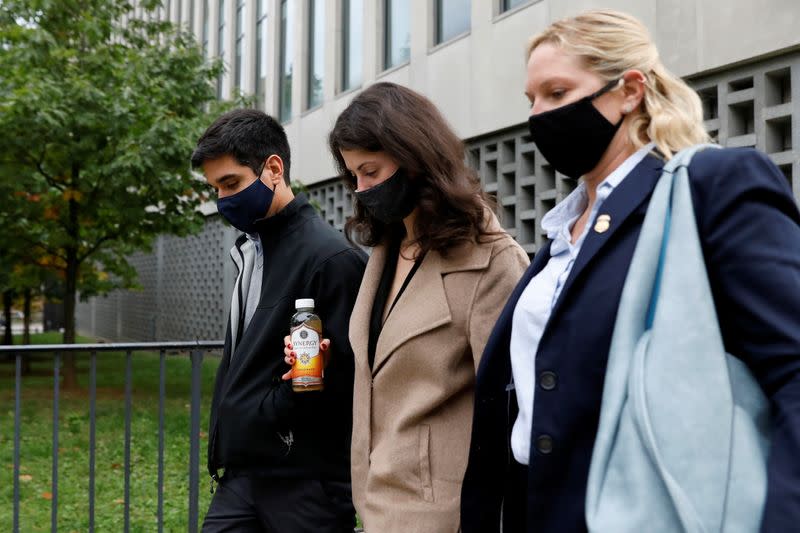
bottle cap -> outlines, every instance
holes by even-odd
[[[314,308],[314,300],[309,298],[304,298],[306,299],[297,299],[295,302],[296,309]]]

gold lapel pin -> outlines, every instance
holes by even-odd
[[[594,229],[597,233],[603,233],[607,231],[610,227],[611,219],[610,215],[606,214],[600,214],[597,218]]]

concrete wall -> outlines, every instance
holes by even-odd
[[[509,12],[499,15],[501,0],[471,0],[471,30],[466,35],[434,48],[433,44],[434,0],[407,0],[411,10],[411,60],[407,65],[385,72],[380,71],[383,23],[382,0],[365,0],[363,18],[363,87],[380,80],[396,81],[422,92],[436,102],[461,138],[474,138],[525,122],[528,107],[523,93],[524,73],[524,51],[527,40],[552,21],[592,8],[605,7],[626,11],[640,18],[651,31],[667,66],[682,76],[696,75],[800,45],[800,0],[533,0]],[[325,68],[323,105],[310,111],[304,109],[306,79],[308,0],[290,0],[294,10],[294,70],[292,119],[285,124],[294,154],[293,176],[309,185],[333,176],[332,162],[324,141],[337,116],[357,92],[337,93],[342,51],[342,0],[325,0]],[[280,0],[265,0],[267,9],[267,58],[268,86],[262,108],[276,115],[280,40]],[[212,55],[218,50],[218,2],[227,1],[225,63],[234,65],[236,0],[209,0],[209,50]],[[245,0],[244,90],[251,93],[255,85],[255,32],[257,0]],[[187,23],[191,6],[195,11],[193,31],[202,38],[204,0],[177,0],[171,3],[170,19],[177,20],[179,1],[182,21]],[[230,95],[235,86],[229,71],[223,82],[223,96]]]
[[[437,47],[432,47],[433,3],[429,0],[409,0],[412,10],[411,33],[411,59],[408,65],[386,72],[379,72],[382,16],[376,2],[367,2],[364,19],[364,85],[385,80],[407,85],[430,97],[441,110],[462,138],[472,138],[519,124],[526,119],[528,107],[523,93],[524,75],[524,51],[528,38],[554,20],[600,6],[624,10],[640,18],[651,30],[667,66],[683,77],[705,72],[776,51],[800,45],[800,3],[796,0],[745,1],[699,0],[560,0],[532,2],[506,14],[496,16],[497,6],[493,0],[472,0],[472,28],[469,34]],[[341,27],[336,17],[329,16],[327,22],[326,100],[322,107],[310,112],[302,112],[304,83],[294,83],[293,119],[285,125],[295,154],[294,176],[309,185],[333,175],[332,161],[326,151],[325,138],[338,114],[352,99],[353,92],[336,96],[334,84]],[[303,32],[296,30],[295,71],[306,72]],[[301,15],[294,20],[305,21],[305,2],[295,0]],[[339,1],[328,0],[327,14],[336,13]]]

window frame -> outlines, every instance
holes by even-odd
[[[305,43],[306,49],[305,89],[304,102],[304,111],[311,111],[320,107],[324,104],[325,98],[324,94],[325,62],[324,53],[325,55],[325,0],[306,0],[306,26],[305,24],[306,35]],[[312,101],[313,92],[312,81],[314,78],[314,64],[317,58],[315,49],[318,45],[320,49],[319,51],[322,55],[322,69],[320,82],[321,86],[320,90],[319,101]],[[321,43],[316,43],[315,19],[317,2],[321,6],[322,10],[320,23],[322,27]]]
[[[294,0],[278,0],[279,14],[278,26],[279,34],[278,39],[279,47],[278,75],[276,80],[277,86],[277,113],[280,123],[285,124],[293,120],[293,108],[292,110],[293,99],[292,95],[294,84],[294,57],[288,57],[292,70],[291,77],[287,77],[285,73],[287,65],[287,51],[290,56],[293,54],[294,48],[290,38],[293,37],[293,30],[290,23],[293,22],[294,13],[291,13],[294,4]],[[287,95],[284,94],[284,82],[288,78],[289,82],[289,90]]]
[[[431,51],[435,50],[454,41],[458,40],[470,34],[472,29],[472,15],[471,10],[472,2],[470,1],[470,7],[468,27],[465,30],[453,35],[446,39],[441,35],[443,28],[440,22],[442,20],[443,8],[443,3],[447,0],[435,0],[432,4],[433,15],[432,18],[432,37]]]
[[[256,18],[255,31],[256,33],[254,41],[255,48],[254,59],[255,64],[253,69],[255,82],[254,94],[256,99],[256,107],[262,111],[266,109],[267,78],[268,80],[266,62],[268,55],[269,46],[267,33],[268,27],[268,0],[257,0],[256,7]],[[264,65],[263,73],[261,68],[262,64]],[[263,12],[259,10],[263,7]]]
[[[364,32],[364,20],[362,15],[362,26],[357,30],[361,32],[361,74],[358,82],[350,86],[349,81],[352,67],[350,59],[350,54],[352,43],[351,27],[350,22],[351,4],[352,0],[341,0],[340,9],[341,24],[342,30],[342,38],[340,42],[340,51],[339,53],[340,61],[336,62],[340,65],[337,88],[337,94],[342,94],[354,91],[362,87],[364,82],[364,70],[363,66],[364,62],[363,46]]]
[[[236,88],[243,93],[245,92],[244,81],[244,67],[243,69],[245,50],[245,26],[246,0],[236,0],[235,25],[234,67],[234,73],[233,80]]]
[[[397,0],[382,0],[380,3],[381,15],[381,23],[378,27],[381,34],[378,40],[380,48],[379,59],[379,74],[383,74],[403,67],[410,63],[411,51],[410,41],[411,33],[411,11],[410,6],[406,4],[409,10],[409,25],[408,29],[409,43],[408,57],[394,64],[391,63],[391,54],[392,50],[390,41],[392,36],[391,27],[391,3]]]
[[[224,64],[226,51],[225,42],[227,35],[227,18],[226,16],[227,0],[217,0],[218,15],[217,24],[217,46],[216,55]],[[217,82],[217,98],[221,100],[223,98],[224,80],[224,71],[219,76]]]

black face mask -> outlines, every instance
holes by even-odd
[[[593,169],[600,160],[623,121],[624,117],[616,124],[611,123],[597,109],[591,101],[617,86],[620,80],[616,80],[609,83],[598,91],[577,101],[549,111],[529,116],[529,127],[532,138],[541,153],[555,170],[572,178],[578,178]]]
[[[417,200],[416,190],[410,182],[406,172],[400,167],[394,174],[381,183],[363,191],[356,191],[355,195],[357,199],[371,215],[380,221],[387,224],[398,222],[410,214],[416,206]]]

